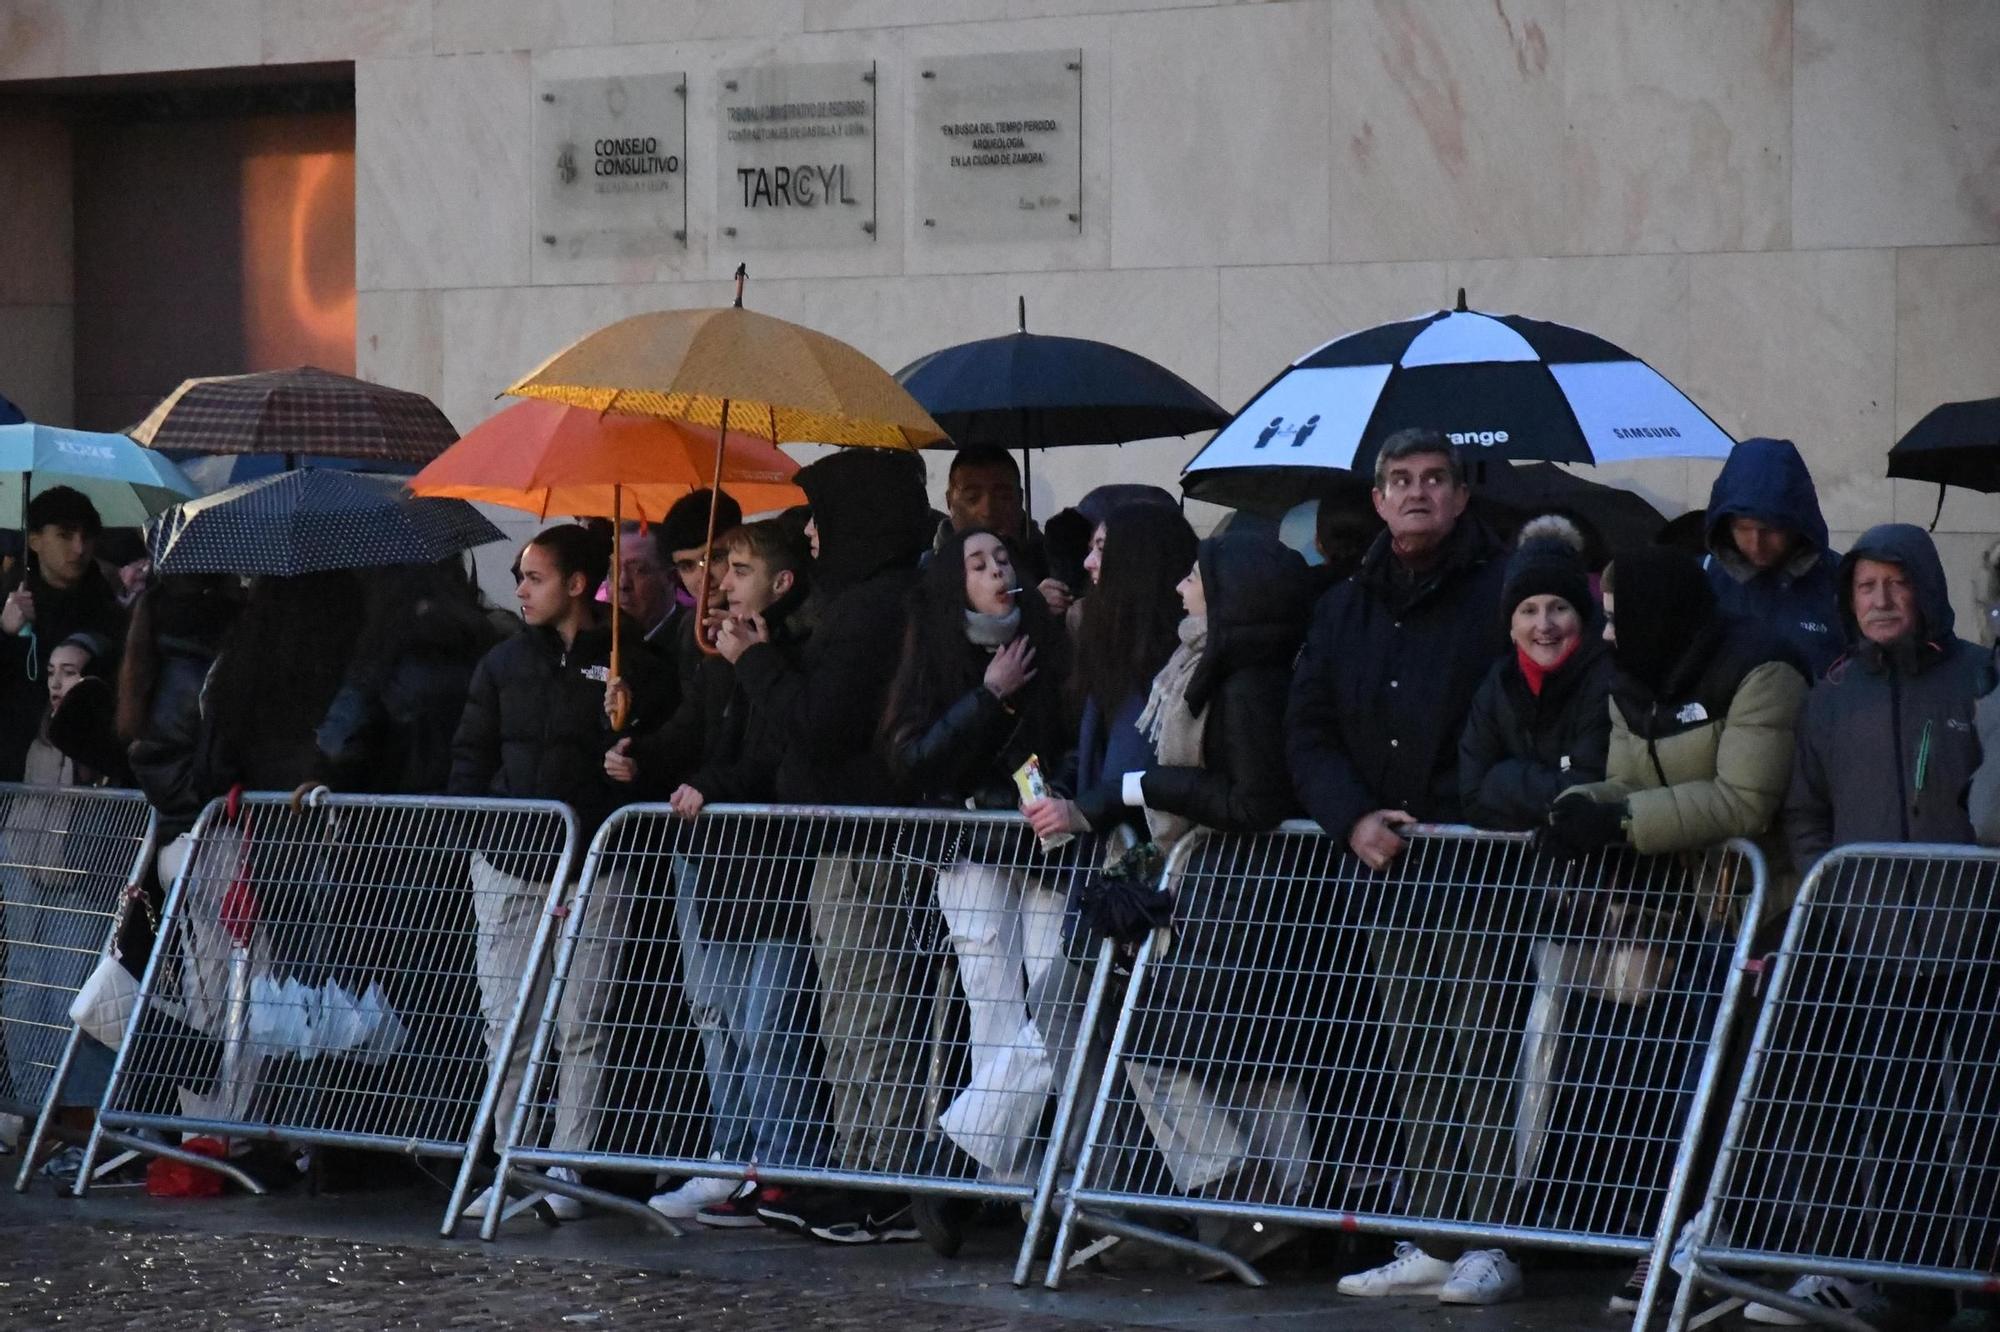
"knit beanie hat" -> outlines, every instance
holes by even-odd
[[[1516,547],[1506,566],[1502,603],[1503,616],[1510,618],[1523,600],[1540,595],[1556,595],[1569,603],[1586,622],[1595,617],[1588,576],[1583,559],[1585,539],[1573,522],[1559,515],[1547,515],[1530,520],[1518,534]]]
[[[711,495],[710,489],[701,488],[683,497],[673,505],[655,529],[656,549],[664,556],[663,563],[671,561],[672,552],[703,547],[707,544]],[[738,503],[724,491],[717,503],[714,530],[718,536],[740,525],[743,517]]]

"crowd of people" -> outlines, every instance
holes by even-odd
[[[921,459],[888,451],[843,450],[799,471],[807,507],[755,522],[699,491],[650,529],[627,531],[616,570],[603,525],[555,524],[526,543],[514,564],[520,623],[490,610],[458,564],[267,579],[160,577],[137,591],[97,556],[98,517],[75,492],[46,491],[27,510],[28,571],[11,578],[0,622],[0,776],[37,783],[138,785],[161,814],[164,846],[228,789],[417,792],[563,800],[589,835],[621,804],[662,801],[687,820],[720,803],[1017,809],[1045,845],[1096,863],[1203,828],[1252,832],[1308,816],[1373,871],[1393,867],[1417,822],[1533,831],[1549,855],[1696,852],[1740,837],[1760,842],[1774,866],[1765,929],[1781,918],[1800,875],[1828,848],[1859,841],[1966,843],[2000,838],[2000,767],[1981,760],[2000,723],[1990,652],[1957,636],[1939,556],[1925,531],[1893,522],[1834,552],[1804,460],[1788,441],[1743,442],[1714,482],[1701,557],[1663,546],[1618,551],[1595,569],[1574,516],[1539,517],[1506,540],[1469,514],[1465,462],[1441,433],[1409,429],[1378,450],[1370,513],[1323,508],[1311,558],[1245,523],[1200,540],[1170,495],[1146,486],[1104,486],[1039,527],[1024,516],[1019,472],[1005,450],[967,447],[953,461],[942,515],[930,507]],[[896,1041],[899,951],[880,940],[902,887],[865,856],[821,855],[797,900],[731,916],[690,881],[675,896],[683,982],[701,1021],[717,1155],[778,1165],[911,1169],[913,1045]],[[935,878],[970,1015],[969,1081],[941,1125],[982,1170],[1008,1175],[1033,1122],[994,1127],[997,1092],[1056,1087],[1076,1033],[1080,971],[1063,944],[1066,903],[1048,880],[969,849]],[[843,1243],[915,1238],[905,1198],[697,1176],[652,1199],[661,1213],[717,1226],[765,1225]],[[1342,1293],[1489,1304],[1521,1294],[1521,1265],[1502,1249],[1425,1240],[1340,1283]],[[588,1144],[603,1062],[588,1044],[602,1024],[584,990],[560,1016],[557,1144]],[[473,866],[482,935],[509,936],[547,891],[500,858]],[[1434,968],[1441,983],[1478,988],[1480,957],[1396,955],[1408,943],[1387,931],[1367,943],[1383,976]],[[1866,1283],[1805,1276],[1793,1293],[1844,1309],[1876,1308],[1889,1296]],[[1408,1125],[1436,1119],[1417,1066],[1395,1071],[1396,1108]],[[1405,986],[1374,996],[1388,1024],[1420,1023]],[[1437,1215],[1471,1215],[1485,1204],[1466,1197],[1422,1202]],[[481,996],[496,1042],[514,995]],[[1033,761],[1049,789],[1025,800],[1015,775]],[[72,1100],[91,1105],[103,1071],[71,1080]],[[624,616],[622,662],[611,676],[612,616]],[[1644,1271],[1612,1303],[1632,1308]],[[816,1012],[791,1011],[817,984]]]

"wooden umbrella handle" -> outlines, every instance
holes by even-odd
[[[629,690],[616,688],[622,681],[621,656],[621,616],[619,602],[622,553],[622,486],[614,485],[613,528],[613,555],[611,572],[611,592],[609,599],[612,632],[607,695],[610,701],[609,717],[614,732],[623,732],[629,718]]]

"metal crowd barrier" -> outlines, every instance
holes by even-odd
[[[156,945],[73,1192],[82,1197],[101,1142],[218,1170],[256,1194],[266,1190],[239,1166],[166,1142],[169,1134],[349,1147],[459,1160],[449,1215],[458,1215],[529,997],[520,982],[539,965],[577,845],[575,817],[565,805],[538,801],[323,795],[297,809],[281,794],[213,801],[203,812],[168,898]]]
[[[501,1179],[553,1168],[752,1179],[766,1186],[838,1186],[912,1193],[925,1236],[947,1253],[956,1244],[943,1198],[1016,1201],[1029,1209],[1016,1280],[1023,1281],[1070,1134],[1071,1110],[1086,1078],[1109,968],[1064,943],[1064,902],[1079,862],[1075,851],[1044,852],[1018,814],[930,810],[713,806],[689,822],[660,805],[623,808],[598,833],[567,921],[502,1153]],[[671,1231],[674,1227],[635,1200],[534,1174],[534,1186],[624,1210]],[[483,1230],[490,1238],[501,1218],[494,1207]]]
[[[1808,875],[1788,923],[1690,1252],[1700,1282],[1828,1325],[1865,1328],[1867,1324],[1731,1275],[1741,1269],[1789,1278],[1810,1274],[1987,1291],[2000,1290],[2000,875],[2000,851],[1958,846],[1859,844],[1834,849]],[[1695,1282],[1684,1282],[1671,1326],[1686,1326]]]
[[[19,1145],[21,1161],[14,1188],[25,1191],[41,1146],[77,1062],[82,1036],[68,1015],[74,999],[113,941],[127,887],[141,882],[154,850],[156,819],[142,796],[135,791],[0,784],[0,1053],[0,1108],[34,1124]],[[80,1057],[109,1063],[109,1052],[92,1042]]]
[[[1174,847],[1164,878],[1176,895],[1175,926],[1143,944],[1118,1018],[1045,1283],[1058,1286],[1080,1227],[1196,1253],[1256,1285],[1263,1280],[1236,1251],[1277,1238],[1289,1224],[1653,1257],[1636,1325],[1644,1326],[1687,1188],[1690,1154],[1714,1081],[1765,885],[1757,848],[1741,842],[1707,855],[1642,858],[1620,851],[1563,863],[1537,854],[1529,836],[1437,827],[1418,828],[1392,869],[1376,874],[1308,823],[1260,836],[1196,832]],[[1133,1212],[1191,1218],[1194,1234],[1135,1223]]]

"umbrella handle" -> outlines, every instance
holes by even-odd
[[[614,691],[611,685],[622,680],[621,663],[621,616],[619,606],[619,584],[622,577],[622,485],[614,485],[613,525],[612,594],[609,599],[612,632],[607,693],[611,700],[609,717],[614,732],[623,732],[629,717],[629,691]]]
[[[703,560],[697,595],[695,634],[698,648],[703,655],[719,656],[719,647],[711,642],[705,630],[711,573],[710,557],[713,551],[718,508],[722,492],[721,481],[725,458],[726,438],[730,412],[730,400],[723,400],[715,464],[710,486],[711,498]]]

